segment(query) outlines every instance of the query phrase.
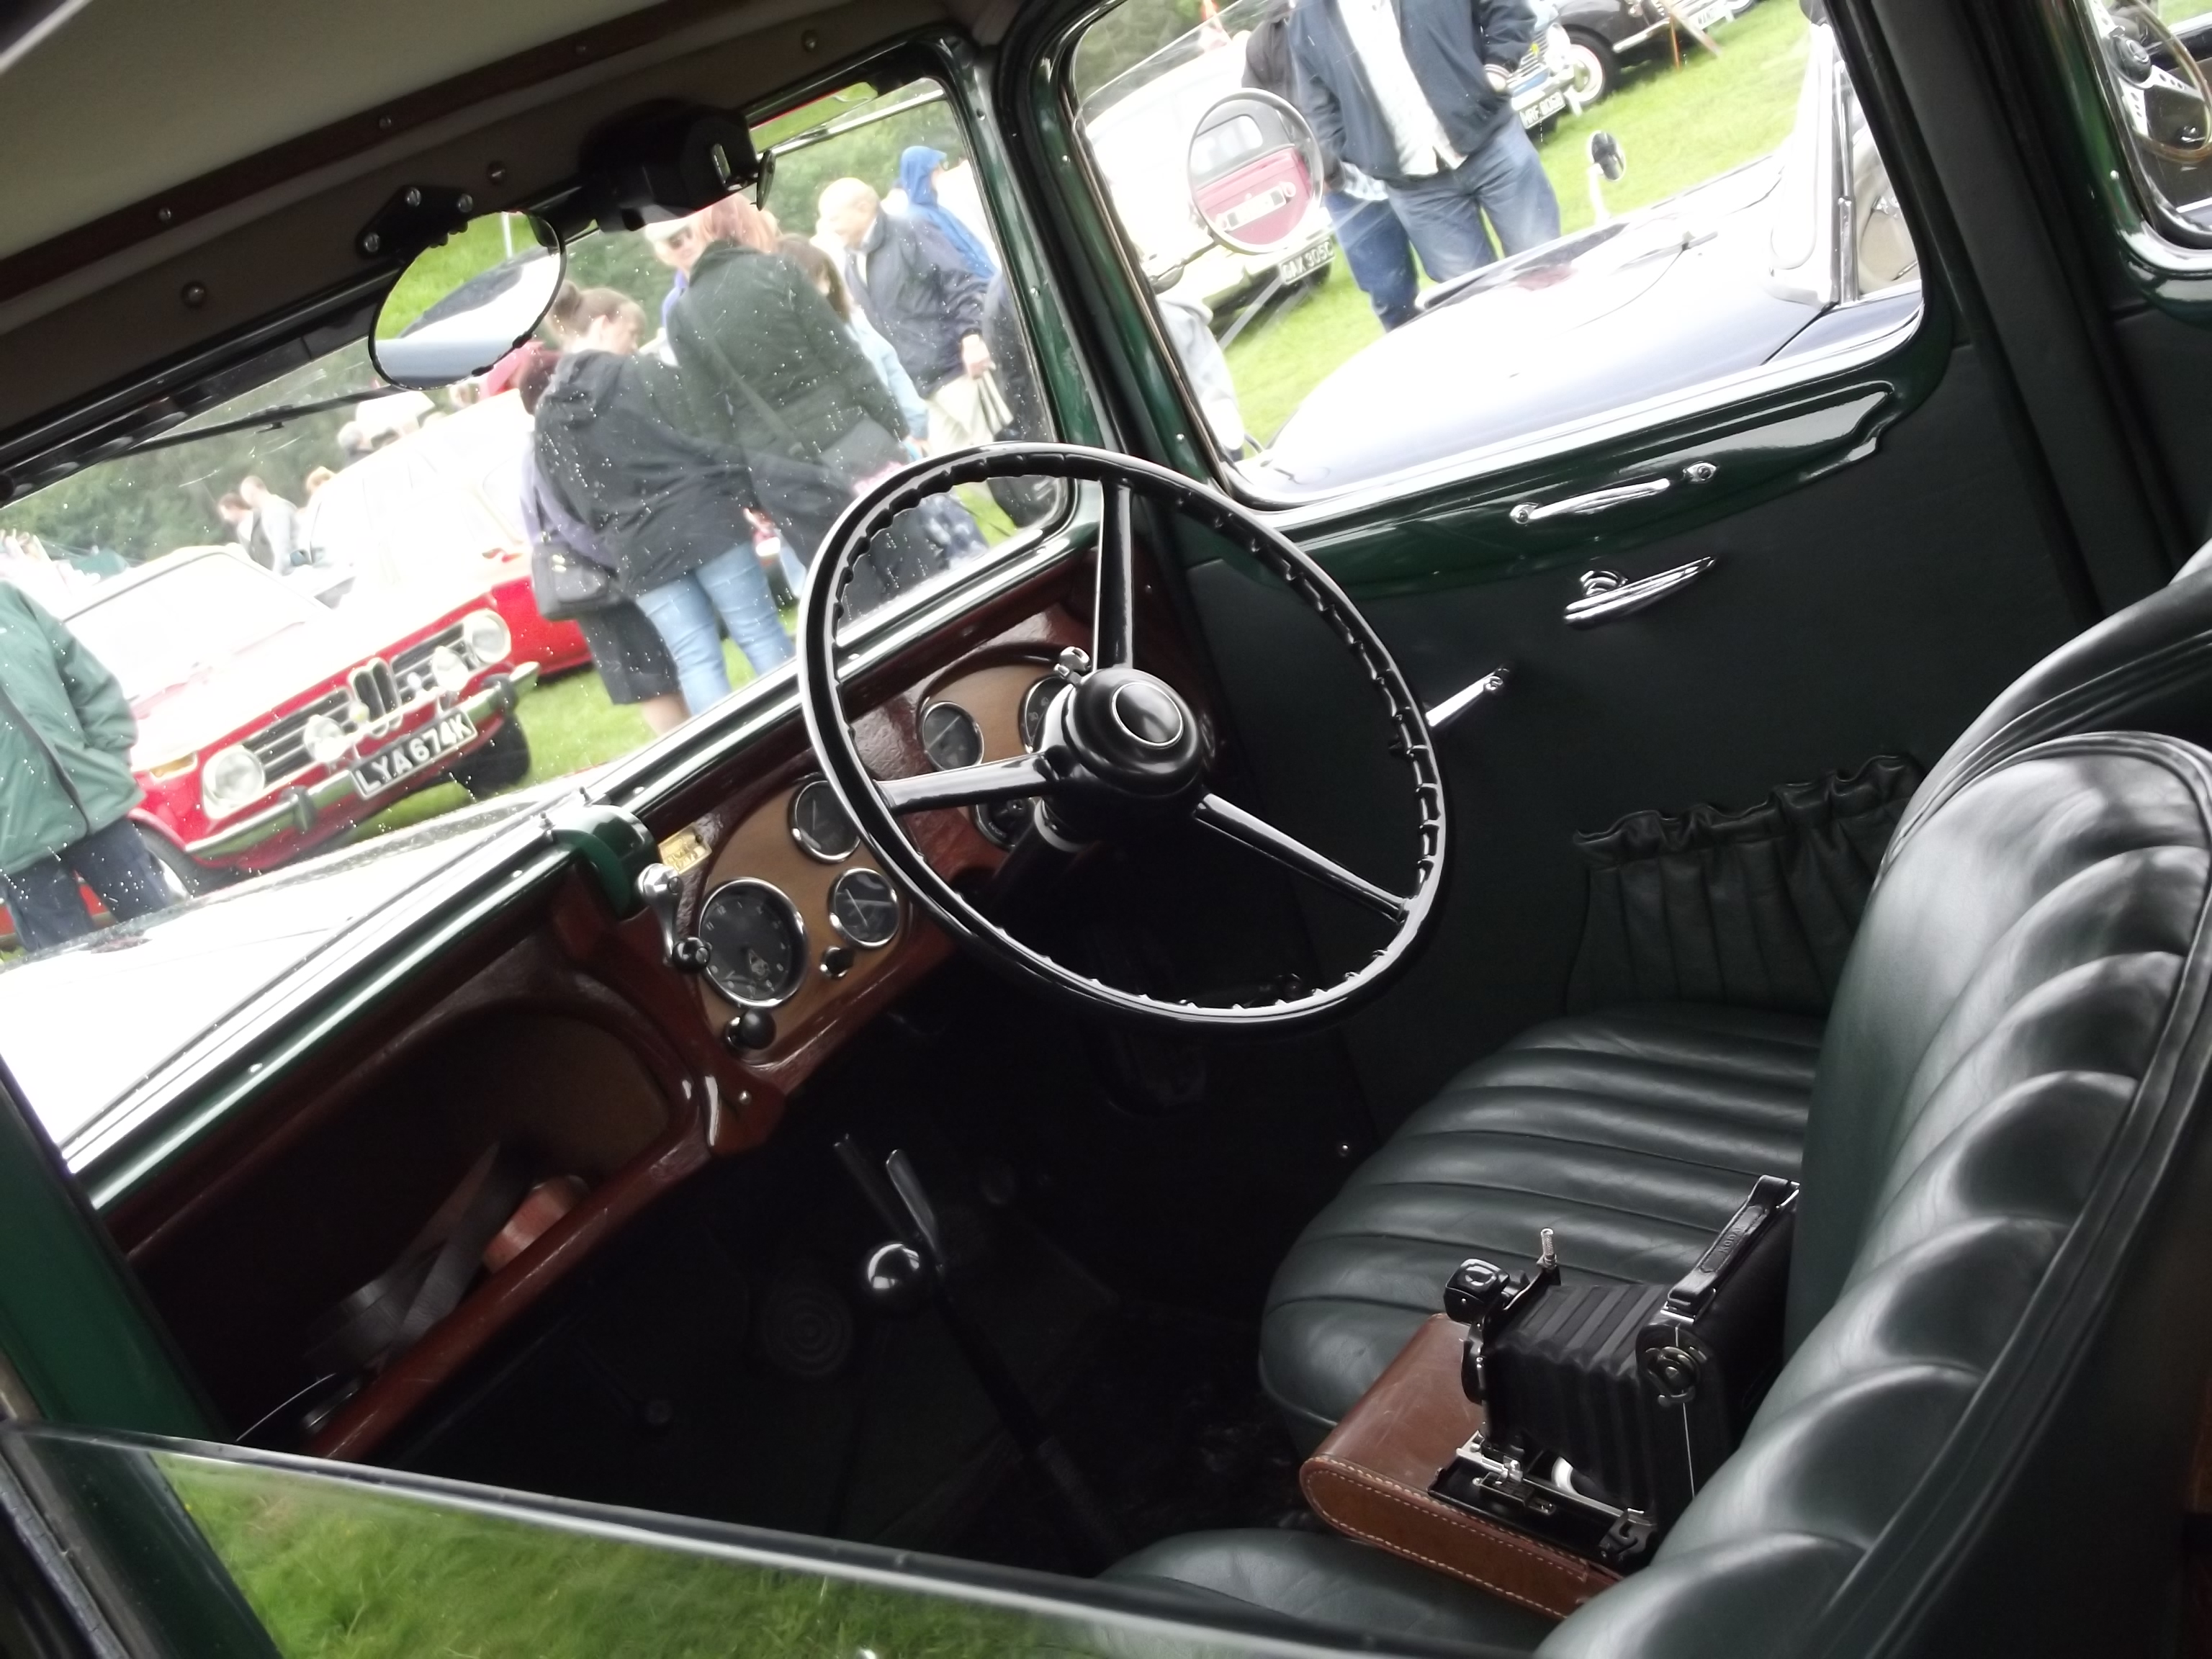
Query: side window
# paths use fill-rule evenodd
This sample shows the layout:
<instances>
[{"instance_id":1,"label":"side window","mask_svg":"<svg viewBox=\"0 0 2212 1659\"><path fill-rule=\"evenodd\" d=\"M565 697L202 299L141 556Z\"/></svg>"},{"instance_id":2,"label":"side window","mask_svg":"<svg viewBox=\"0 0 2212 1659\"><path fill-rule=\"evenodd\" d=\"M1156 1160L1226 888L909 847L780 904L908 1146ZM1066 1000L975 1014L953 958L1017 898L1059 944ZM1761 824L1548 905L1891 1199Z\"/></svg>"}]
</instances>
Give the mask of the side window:
<instances>
[{"instance_id":1,"label":"side window","mask_svg":"<svg viewBox=\"0 0 2212 1659\"><path fill-rule=\"evenodd\" d=\"M1075 43L1068 84L1093 178L1180 363L1196 415L1240 481L1256 495L1292 500L1480 459L1510 447L1783 378L1806 378L1905 338L1919 313L1917 258L1830 29L1791 0L1714 0L1664 9L1632 0L1124 0Z\"/></svg>"},{"instance_id":2,"label":"side window","mask_svg":"<svg viewBox=\"0 0 2212 1659\"><path fill-rule=\"evenodd\" d=\"M2212 0L2075 0L2075 12L2087 36L2106 109L2147 214L2168 239L2184 246L2212 248L2212 88L2203 64L2212 58Z\"/></svg>"}]
</instances>

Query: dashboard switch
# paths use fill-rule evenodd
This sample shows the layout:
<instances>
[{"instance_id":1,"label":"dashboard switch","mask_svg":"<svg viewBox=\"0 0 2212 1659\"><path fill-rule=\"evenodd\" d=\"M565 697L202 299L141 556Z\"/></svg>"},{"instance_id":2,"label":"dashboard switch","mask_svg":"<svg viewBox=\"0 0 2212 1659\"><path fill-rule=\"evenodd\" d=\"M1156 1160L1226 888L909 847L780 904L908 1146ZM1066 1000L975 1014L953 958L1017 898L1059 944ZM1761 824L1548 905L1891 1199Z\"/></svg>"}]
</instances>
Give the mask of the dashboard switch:
<instances>
[{"instance_id":1,"label":"dashboard switch","mask_svg":"<svg viewBox=\"0 0 2212 1659\"><path fill-rule=\"evenodd\" d=\"M773 1016L764 1009L748 1008L730 1019L722 1029L722 1040L726 1048L735 1053L743 1054L768 1048L775 1042L778 1032Z\"/></svg>"}]
</instances>

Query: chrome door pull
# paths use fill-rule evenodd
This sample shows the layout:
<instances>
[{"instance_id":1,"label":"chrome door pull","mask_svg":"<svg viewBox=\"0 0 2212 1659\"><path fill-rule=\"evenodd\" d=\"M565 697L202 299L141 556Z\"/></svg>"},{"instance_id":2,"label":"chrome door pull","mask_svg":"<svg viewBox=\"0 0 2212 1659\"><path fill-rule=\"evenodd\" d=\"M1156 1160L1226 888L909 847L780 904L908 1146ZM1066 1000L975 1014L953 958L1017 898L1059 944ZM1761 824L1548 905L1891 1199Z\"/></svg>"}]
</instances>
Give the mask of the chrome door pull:
<instances>
[{"instance_id":1,"label":"chrome door pull","mask_svg":"<svg viewBox=\"0 0 2212 1659\"><path fill-rule=\"evenodd\" d=\"M1595 569L1585 572L1580 580L1584 596L1567 605L1563 617L1570 627L1587 627L1640 611L1704 575L1717 562L1712 556L1703 556L1683 565L1632 581L1626 581L1614 571Z\"/></svg>"},{"instance_id":2,"label":"chrome door pull","mask_svg":"<svg viewBox=\"0 0 2212 1659\"><path fill-rule=\"evenodd\" d=\"M1515 525L1527 526L1564 516L1589 516L1623 504L1654 497L1668 492L1673 485L1670 477L1660 476L1542 504L1533 501L1523 501L1513 507L1509 516Z\"/></svg>"},{"instance_id":3,"label":"chrome door pull","mask_svg":"<svg viewBox=\"0 0 2212 1659\"><path fill-rule=\"evenodd\" d=\"M1501 665L1450 696L1425 712L1425 720L1432 732L1443 726L1485 696L1498 695L1504 690L1510 677L1510 667Z\"/></svg>"}]
</instances>

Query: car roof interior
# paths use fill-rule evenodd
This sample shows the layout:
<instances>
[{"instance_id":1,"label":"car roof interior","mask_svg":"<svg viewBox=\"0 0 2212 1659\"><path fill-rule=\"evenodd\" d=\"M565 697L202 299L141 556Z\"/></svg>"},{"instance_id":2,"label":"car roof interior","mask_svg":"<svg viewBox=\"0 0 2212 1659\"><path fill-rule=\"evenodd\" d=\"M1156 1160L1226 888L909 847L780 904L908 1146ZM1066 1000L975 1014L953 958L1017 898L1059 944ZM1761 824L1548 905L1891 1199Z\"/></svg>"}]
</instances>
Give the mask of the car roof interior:
<instances>
[{"instance_id":1,"label":"car roof interior","mask_svg":"<svg viewBox=\"0 0 2212 1659\"><path fill-rule=\"evenodd\" d=\"M489 9L408 3L337 14L307 4L222 0L187 9L88 5L70 14L35 46L36 74L12 75L0 138L0 174L11 181L0 240L0 346L16 367L0 392L0 455L20 454L26 427L315 297L342 292L372 273L353 243L361 228L403 185L430 177L474 181L482 209L536 202L574 177L585 137L610 116L664 98L737 108L816 83L888 40L934 27L1001 29L1012 8L892 0L864 5L669 3L641 7L584 0Z\"/></svg>"}]
</instances>

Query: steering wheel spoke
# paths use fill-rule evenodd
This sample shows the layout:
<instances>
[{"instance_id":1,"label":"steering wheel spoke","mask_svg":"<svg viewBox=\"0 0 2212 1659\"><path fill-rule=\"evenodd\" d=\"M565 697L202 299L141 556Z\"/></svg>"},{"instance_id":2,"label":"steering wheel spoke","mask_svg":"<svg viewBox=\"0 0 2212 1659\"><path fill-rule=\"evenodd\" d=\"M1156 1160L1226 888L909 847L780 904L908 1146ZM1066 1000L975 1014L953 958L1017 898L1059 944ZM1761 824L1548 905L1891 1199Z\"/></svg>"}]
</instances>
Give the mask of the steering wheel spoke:
<instances>
[{"instance_id":1,"label":"steering wheel spoke","mask_svg":"<svg viewBox=\"0 0 2212 1659\"><path fill-rule=\"evenodd\" d=\"M1041 756L1027 754L1014 758L906 777L876 781L876 787L890 810L897 814L969 806L1011 799L1050 794L1058 779Z\"/></svg>"},{"instance_id":2,"label":"steering wheel spoke","mask_svg":"<svg viewBox=\"0 0 2212 1659\"><path fill-rule=\"evenodd\" d=\"M1325 886L1395 924L1403 924L1410 912L1411 901L1360 877L1268 823L1219 796L1208 793L1193 809L1197 822L1281 865Z\"/></svg>"},{"instance_id":3,"label":"steering wheel spoke","mask_svg":"<svg viewBox=\"0 0 2212 1659\"><path fill-rule=\"evenodd\" d=\"M1096 668L1125 667L1133 665L1135 585L1131 490L1124 482L1108 482L1103 488L1104 511L1098 538L1092 659Z\"/></svg>"}]
</instances>

